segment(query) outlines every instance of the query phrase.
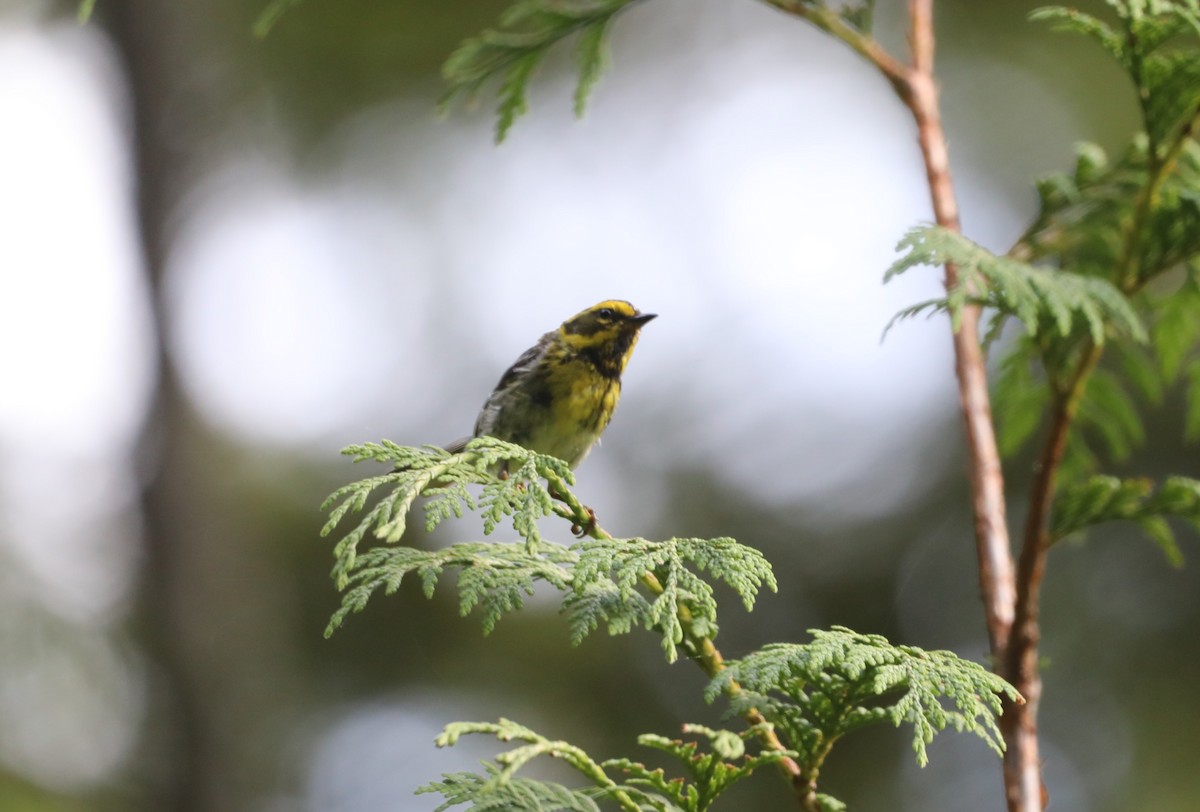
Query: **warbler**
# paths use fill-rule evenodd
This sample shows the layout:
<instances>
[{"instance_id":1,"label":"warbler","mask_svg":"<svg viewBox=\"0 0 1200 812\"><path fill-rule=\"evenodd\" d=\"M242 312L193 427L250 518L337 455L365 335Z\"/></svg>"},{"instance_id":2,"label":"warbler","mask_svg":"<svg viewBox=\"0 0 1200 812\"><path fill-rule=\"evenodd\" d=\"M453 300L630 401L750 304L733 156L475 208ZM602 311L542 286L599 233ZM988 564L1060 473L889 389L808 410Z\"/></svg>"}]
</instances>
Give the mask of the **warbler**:
<instances>
[{"instance_id":1,"label":"warbler","mask_svg":"<svg viewBox=\"0 0 1200 812\"><path fill-rule=\"evenodd\" d=\"M642 314L626 300L606 300L578 313L541 338L509 367L485 402L475 424L473 437L490 436L566 461L573 469L581 463L609 424L621 393L621 376L637 342L641 328L657 314ZM468 438L450 444L446 449L455 454L464 448Z\"/></svg>"}]
</instances>

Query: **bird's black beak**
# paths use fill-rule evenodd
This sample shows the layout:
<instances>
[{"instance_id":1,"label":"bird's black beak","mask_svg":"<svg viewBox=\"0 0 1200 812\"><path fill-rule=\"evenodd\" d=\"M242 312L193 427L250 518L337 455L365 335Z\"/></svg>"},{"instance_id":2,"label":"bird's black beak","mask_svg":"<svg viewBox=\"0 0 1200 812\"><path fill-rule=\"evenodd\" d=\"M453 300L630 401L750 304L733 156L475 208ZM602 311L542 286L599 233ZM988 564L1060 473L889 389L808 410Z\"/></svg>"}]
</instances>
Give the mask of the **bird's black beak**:
<instances>
[{"instance_id":1,"label":"bird's black beak","mask_svg":"<svg viewBox=\"0 0 1200 812\"><path fill-rule=\"evenodd\" d=\"M627 323L632 326L638 328L657 317L657 314L650 313L652 314L641 314L632 317L627 320Z\"/></svg>"}]
</instances>

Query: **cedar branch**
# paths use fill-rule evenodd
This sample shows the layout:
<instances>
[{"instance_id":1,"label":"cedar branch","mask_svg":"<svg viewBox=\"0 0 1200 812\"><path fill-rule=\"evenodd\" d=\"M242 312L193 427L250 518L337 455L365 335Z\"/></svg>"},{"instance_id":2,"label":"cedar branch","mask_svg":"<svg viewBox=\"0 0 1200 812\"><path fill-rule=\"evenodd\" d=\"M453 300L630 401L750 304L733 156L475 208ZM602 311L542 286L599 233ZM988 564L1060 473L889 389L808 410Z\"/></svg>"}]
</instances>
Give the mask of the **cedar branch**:
<instances>
[{"instance_id":1,"label":"cedar branch","mask_svg":"<svg viewBox=\"0 0 1200 812\"><path fill-rule=\"evenodd\" d=\"M593 512L585 505L560 481L550 481L550 486L558 501L555 505L556 514L569 521L585 535L598 540L613 540L613 536L600 526ZM714 677L726 668L724 657L709 637L692 633L693 616L687 606L680 606L678 615L685 634L695 645L695 652L692 658L708 677ZM810 808L808 798L815 804L815 794L810 792L809 783L799 765L791 757L783 757L777 763L806 809ZM788 749L757 709L750 709L743 717L752 725L763 725L758 735L760 741L768 750L783 751ZM663 586L653 573L647 572L642 577L642 582L653 594L662 594ZM731 681L726 691L732 696L738 695L742 689L735 681Z\"/></svg>"}]
</instances>

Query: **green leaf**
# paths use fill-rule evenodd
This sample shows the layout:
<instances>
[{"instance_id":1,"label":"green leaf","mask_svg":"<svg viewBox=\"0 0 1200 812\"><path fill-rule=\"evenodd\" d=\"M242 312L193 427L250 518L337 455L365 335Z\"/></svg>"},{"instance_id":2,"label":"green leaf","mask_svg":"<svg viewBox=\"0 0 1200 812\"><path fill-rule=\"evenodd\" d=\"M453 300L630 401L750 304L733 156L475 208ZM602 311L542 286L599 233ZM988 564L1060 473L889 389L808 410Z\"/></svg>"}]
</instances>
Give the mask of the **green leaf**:
<instances>
[{"instance_id":1,"label":"green leaf","mask_svg":"<svg viewBox=\"0 0 1200 812\"><path fill-rule=\"evenodd\" d=\"M1112 459L1120 461L1126 459L1132 451L1144 441L1144 427L1135 405L1119 378L1107 369L1097 369L1092 375L1080 404L1077 420L1077 427L1095 432L1102 438Z\"/></svg>"},{"instance_id":2,"label":"green leaf","mask_svg":"<svg viewBox=\"0 0 1200 812\"><path fill-rule=\"evenodd\" d=\"M1002 361L993 387L992 406L996 421L998 447L1003 457L1011 456L1023 447L1038 429L1041 424L1050 400L1049 388L1044 380L1035 379L1033 367L1036 350L1027 336L1023 337L1013 347Z\"/></svg>"},{"instance_id":3,"label":"green leaf","mask_svg":"<svg viewBox=\"0 0 1200 812\"><path fill-rule=\"evenodd\" d=\"M1097 277L1036 266L1008 257L999 257L954 231L938 226L911 229L896 247L902 254L885 276L886 281L919 265L938 266L953 263L957 269L958 283L945 297L917 305L917 310L948 311L956 324L963 308L970 305L990 307L1002 314L1018 318L1032 337L1044 330L1052 330L1062 337L1070 336L1077 327L1085 328L1097 344L1103 344L1110 333L1145 342L1146 333L1137 315L1125 297L1110 282ZM902 311L902 317L915 315L916 309Z\"/></svg>"},{"instance_id":4,"label":"green leaf","mask_svg":"<svg viewBox=\"0 0 1200 812\"><path fill-rule=\"evenodd\" d=\"M1135 208L1152 180L1147 140L1144 135L1136 138L1118 161L1110 164L1087 155L1103 155L1095 145L1080 145L1076 173L1071 176L1060 174L1038 181L1041 207L1037 218L1009 254L1025 262L1049 264L1061 268L1098 275L1131 291L1200 257L1200 149L1192 139L1181 144L1178 156L1158 185L1157 193L1134 240Z\"/></svg>"},{"instance_id":5,"label":"green leaf","mask_svg":"<svg viewBox=\"0 0 1200 812\"><path fill-rule=\"evenodd\" d=\"M684 741L651 734L641 736L638 743L670 755L684 769L687 778L668 778L663 769L652 769L630 759L612 759L599 764L580 748L564 741L552 741L530 729L503 718L497 723L459 722L448 724L436 741L439 746L452 746L464 735L491 735L503 742L523 743L497 756L494 763L486 764L487 775L460 773L444 775L443 780L420 788L417 793L439 792L447 799L440 809L460 804L474 804L471 808L481 810L594 810L596 799L609 799L630 812L653 809L657 812L705 812L722 793L763 765L774 764L790 755L784 751L770 751L752 755L747 753L746 741L760 734L766 726L756 725L740 733L684 724L683 733L706 740L712 751L703 751L697 741ZM587 780L590 786L579 790L523 778L516 773L537 757L550 757L564 762ZM605 770L619 770L629 776L625 784L617 784Z\"/></svg>"},{"instance_id":6,"label":"green leaf","mask_svg":"<svg viewBox=\"0 0 1200 812\"><path fill-rule=\"evenodd\" d=\"M442 100L443 108L458 97L475 98L489 81L499 80L496 140L502 142L518 116L526 113L528 86L536 68L555 44L573 34L579 33L578 58L580 77L574 96L575 114L582 114L588 95L595 86L605 66L605 43L613 18L636 0L518 0L501 18L499 26L463 42L444 64L441 73L449 86Z\"/></svg>"},{"instance_id":7,"label":"green leaf","mask_svg":"<svg viewBox=\"0 0 1200 812\"><path fill-rule=\"evenodd\" d=\"M1167 144L1196 116L1200 107L1200 49L1192 47L1160 51L1147 56L1143 64L1142 75L1147 98L1144 109L1146 129L1154 144Z\"/></svg>"},{"instance_id":8,"label":"green leaf","mask_svg":"<svg viewBox=\"0 0 1200 812\"><path fill-rule=\"evenodd\" d=\"M669 662L678 658L677 647L685 640L681 609L710 636L715 635L717 607L712 587L696 573L705 572L735 589L749 612L761 587L765 586L773 591L778 588L769 564L759 552L729 539L671 539L659 542L636 538L588 540L576 546L580 557L573 576L575 595L563 604L572 618L572 635L575 640L604 621L611 632L624 631L636 625L661 631L663 648ZM644 583L647 573L653 573L662 590L647 600L636 591Z\"/></svg>"},{"instance_id":9,"label":"green leaf","mask_svg":"<svg viewBox=\"0 0 1200 812\"><path fill-rule=\"evenodd\" d=\"M503 742L524 742L497 756L493 764L487 764L487 777L463 773L443 777L443 781L421 787L417 793L440 792L447 800L439 809L466 803L479 810L596 810L595 798L609 798L618 802L622 809L637 812L643 808L635 798L645 797L638 790L618 786L584 750L565 741L548 739L529 728L507 719L500 719L498 723L458 722L448 724L435 741L439 747L453 746L464 735L491 735ZM586 779L591 786L582 790L571 790L561 785L526 779L515 774L531 760L543 756L562 761Z\"/></svg>"},{"instance_id":10,"label":"green leaf","mask_svg":"<svg viewBox=\"0 0 1200 812\"><path fill-rule=\"evenodd\" d=\"M875 0L864 0L859 4L848 3L841 7L840 14L843 20L858 31L869 35L873 29Z\"/></svg>"},{"instance_id":11,"label":"green leaf","mask_svg":"<svg viewBox=\"0 0 1200 812\"><path fill-rule=\"evenodd\" d=\"M610 16L585 29L580 36L577 55L579 70L579 78L574 95L574 112L577 117L583 116L588 98L608 64L607 38L612 19Z\"/></svg>"},{"instance_id":12,"label":"green leaf","mask_svg":"<svg viewBox=\"0 0 1200 812\"><path fill-rule=\"evenodd\" d=\"M458 570L459 609L464 617L477 607L481 610L484 633L490 633L499 619L506 613L521 608L524 597L532 594L537 582L544 582L563 592L569 588L571 577L568 567L576 561L575 554L558 545L546 544L536 552L530 552L521 544L458 543L440 550L422 550L406 547L376 547L360 555L346 580L342 603L329 622L325 634L329 637L351 613L362 611L371 596L379 590L390 595L397 591L406 577L414 575L420 579L426 597L431 597L442 573L448 569Z\"/></svg>"},{"instance_id":13,"label":"green leaf","mask_svg":"<svg viewBox=\"0 0 1200 812\"><path fill-rule=\"evenodd\" d=\"M538 810L542 812L600 812L600 808L588 793L570 789L557 783L526 778L521 776L510 778L502 782L496 780L497 769L489 765L489 774L481 775L467 772L445 773L440 780L419 787L414 794L441 794L445 800L434 811L443 812L454 807L469 804L468 809L483 812L518 812L524 810Z\"/></svg>"},{"instance_id":14,"label":"green leaf","mask_svg":"<svg viewBox=\"0 0 1200 812\"><path fill-rule=\"evenodd\" d=\"M1031 14L1031 19L1050 22L1055 30L1063 30L1090 36L1113 56L1129 75L1143 110L1145 126L1153 145L1168 144L1197 113L1200 100L1200 50L1196 46L1196 35L1200 29L1200 15L1194 2L1174 2L1163 0L1146 4L1139 2L1111 2L1118 15L1120 31L1098 18L1072 8L1052 7L1039 9Z\"/></svg>"},{"instance_id":15,"label":"green leaf","mask_svg":"<svg viewBox=\"0 0 1200 812\"><path fill-rule=\"evenodd\" d=\"M1122 64L1127 64L1128 60L1125 47L1125 38L1106 23L1098 18L1072 8L1054 6L1039 8L1030 13L1029 20L1040 22L1049 22L1054 30L1081 34L1093 38Z\"/></svg>"},{"instance_id":16,"label":"green leaf","mask_svg":"<svg viewBox=\"0 0 1200 812\"><path fill-rule=\"evenodd\" d=\"M1130 383L1144 400L1156 406L1161 404L1164 394L1164 381L1154 357L1145 347L1126 344L1116 344L1113 349L1122 378Z\"/></svg>"},{"instance_id":17,"label":"green leaf","mask_svg":"<svg viewBox=\"0 0 1200 812\"><path fill-rule=\"evenodd\" d=\"M1162 375L1169 384L1176 381L1187 357L1195 353L1200 342L1200 284L1197 279L1197 272L1192 271L1178 290L1153 302L1156 316L1151 333L1153 346L1157 355Z\"/></svg>"},{"instance_id":18,"label":"green leaf","mask_svg":"<svg viewBox=\"0 0 1200 812\"><path fill-rule=\"evenodd\" d=\"M604 625L610 635L627 634L635 627L650 629L654 626L649 601L636 590L623 591L610 580L606 578L591 583L579 581L575 589L564 598L563 610L567 615L570 627L570 643L578 646L588 634Z\"/></svg>"},{"instance_id":19,"label":"green leaf","mask_svg":"<svg viewBox=\"0 0 1200 812\"><path fill-rule=\"evenodd\" d=\"M563 594L562 610L568 617L573 645L603 624L611 634L627 633L636 627L660 632L668 657L673 660L681 643L691 652L701 639L716 635L716 601L709 580L730 586L750 611L761 588L778 588L771 568L761 554L730 539L593 539L570 548L542 539L536 522L553 514L571 519L584 509L569 488L575 482L568 463L484 436L469 442L462 453L451 454L437 447L407 448L388 441L351 446L342 452L360 461L374 461L395 467L394 471L346 485L333 493L322 506L331 513L322 533L329 535L352 513L364 514L336 544L333 577L344 598L327 626L327 636L378 593L393 594L410 575L418 579L426 597L431 597L446 570L458 572L459 609L464 616L479 609L485 634L490 633L501 616L521 608L538 583L548 584ZM481 512L484 534L490 534L508 519L522 541L515 543L464 542L433 551L398 546L418 499L424 499L427 530L468 510ZM477 499L467 489L467 485L484 487ZM381 545L360 550L372 537ZM368 500L383 492L368 510Z\"/></svg>"},{"instance_id":20,"label":"green leaf","mask_svg":"<svg viewBox=\"0 0 1200 812\"><path fill-rule=\"evenodd\" d=\"M527 112L527 87L537 67L545 55L545 51L533 51L514 58L505 74L498 93L499 99L497 110L498 120L496 134L496 143L503 142L516 119Z\"/></svg>"},{"instance_id":21,"label":"green leaf","mask_svg":"<svg viewBox=\"0 0 1200 812\"><path fill-rule=\"evenodd\" d=\"M927 651L911 646L894 646L881 636L859 634L841 626L828 631L810 630L814 640L807 644L772 644L735 662L713 679L705 695L710 702L737 682L743 689L729 698L735 713L757 708L798 752L797 758L805 774L816 774L836 739L861 727L888 721L895 725L907 724L913 727L912 746L921 767L928 762L926 747L935 734L949 727L977 735L999 755L1004 745L996 720L1002 709L1002 697L1017 702L1018 694L1010 685L978 664L960 658L948 651Z\"/></svg>"},{"instance_id":22,"label":"green leaf","mask_svg":"<svg viewBox=\"0 0 1200 812\"><path fill-rule=\"evenodd\" d=\"M484 485L482 502L486 532L490 532L507 516L532 551L540 542L536 522L551 511L552 500L542 478L549 476L568 484L574 481L565 462L529 451L519 446L486 437L470 441L462 453L452 455L437 446L406 447L387 441L350 446L341 452L358 462L371 461L394 466L394 471L343 486L326 499L321 509L331 511L321 535L329 536L348 515L362 512L376 491L391 487L336 545L334 575L338 588L344 588L355 565L358 550L368 533L389 544L399 543L407 528L409 514L418 499L425 497L426 529L431 532L440 522L452 516L461 517L464 509L475 510L476 504L466 486ZM501 469L509 473L507 481L498 479L494 472Z\"/></svg>"},{"instance_id":23,"label":"green leaf","mask_svg":"<svg viewBox=\"0 0 1200 812\"><path fill-rule=\"evenodd\" d=\"M1200 530L1200 480L1178 477L1170 477L1155 491L1153 481L1146 479L1120 479L1108 476L1096 476L1061 490L1055 500L1050 526L1050 534L1052 543L1074 534L1082 533L1095 525L1115 521L1129 521L1138 525L1161 548L1169 563L1176 567L1182 564L1182 554L1166 518L1184 519Z\"/></svg>"},{"instance_id":24,"label":"green leaf","mask_svg":"<svg viewBox=\"0 0 1200 812\"><path fill-rule=\"evenodd\" d=\"M253 33L257 38L262 39L268 36L280 19L290 8L299 4L303 0L272 0L260 14L253 27Z\"/></svg>"},{"instance_id":25,"label":"green leaf","mask_svg":"<svg viewBox=\"0 0 1200 812\"><path fill-rule=\"evenodd\" d=\"M1187 407L1185 430L1185 436L1188 441L1192 442L1200 440L1200 359L1196 359L1188 368Z\"/></svg>"},{"instance_id":26,"label":"green leaf","mask_svg":"<svg viewBox=\"0 0 1200 812\"><path fill-rule=\"evenodd\" d=\"M629 785L647 788L670 801L670 807L691 812L705 812L721 794L765 764L774 764L792 754L786 751L770 750L751 756L747 754L746 741L761 733L767 726L755 725L739 733L726 730L716 730L701 725L684 724L683 734L706 738L712 752L703 752L698 741L687 741L651 734L644 734L638 738L639 744L665 753L677 761L687 774L687 779L669 778L662 768L650 769L642 763L623 758L605 761L603 767L624 771Z\"/></svg>"},{"instance_id":27,"label":"green leaf","mask_svg":"<svg viewBox=\"0 0 1200 812\"><path fill-rule=\"evenodd\" d=\"M541 484L541 473L538 468L539 458L531 455L517 467L508 469L506 478L493 481L485 485L480 502L484 524L484 533L489 536L505 518L510 518L514 528L525 541L531 552L536 551L542 540L537 525L538 520L552 514L554 501L548 489Z\"/></svg>"}]
</instances>

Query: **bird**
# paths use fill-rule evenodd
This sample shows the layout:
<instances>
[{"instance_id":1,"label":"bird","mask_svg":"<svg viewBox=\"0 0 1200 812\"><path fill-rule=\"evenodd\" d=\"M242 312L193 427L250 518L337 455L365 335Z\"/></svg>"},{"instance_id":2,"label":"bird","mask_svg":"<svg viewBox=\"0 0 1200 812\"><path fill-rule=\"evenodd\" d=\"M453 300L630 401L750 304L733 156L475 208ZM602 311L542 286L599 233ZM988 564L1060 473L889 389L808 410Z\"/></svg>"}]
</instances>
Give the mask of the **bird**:
<instances>
[{"instance_id":1,"label":"bird","mask_svg":"<svg viewBox=\"0 0 1200 812\"><path fill-rule=\"evenodd\" d=\"M600 302L567 319L556 329L546 333L507 369L484 404L475 423L473 437L491 436L564 461L573 469L582 462L607 428L620 398L622 374L632 354L642 327L658 315L641 313L628 301L612 299ZM451 453L460 453L471 438L463 438L445 447Z\"/></svg>"}]
</instances>

